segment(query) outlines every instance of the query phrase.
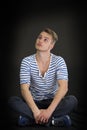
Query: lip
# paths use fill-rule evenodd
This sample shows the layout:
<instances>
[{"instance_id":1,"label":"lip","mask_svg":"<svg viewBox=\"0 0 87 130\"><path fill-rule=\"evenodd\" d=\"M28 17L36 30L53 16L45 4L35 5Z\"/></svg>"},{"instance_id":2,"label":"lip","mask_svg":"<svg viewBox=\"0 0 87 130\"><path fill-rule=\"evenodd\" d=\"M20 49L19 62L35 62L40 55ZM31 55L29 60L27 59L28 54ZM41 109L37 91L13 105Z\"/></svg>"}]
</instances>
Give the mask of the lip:
<instances>
[{"instance_id":1,"label":"lip","mask_svg":"<svg viewBox=\"0 0 87 130\"><path fill-rule=\"evenodd\" d=\"M41 43L37 43L37 46L42 46L42 44Z\"/></svg>"}]
</instances>

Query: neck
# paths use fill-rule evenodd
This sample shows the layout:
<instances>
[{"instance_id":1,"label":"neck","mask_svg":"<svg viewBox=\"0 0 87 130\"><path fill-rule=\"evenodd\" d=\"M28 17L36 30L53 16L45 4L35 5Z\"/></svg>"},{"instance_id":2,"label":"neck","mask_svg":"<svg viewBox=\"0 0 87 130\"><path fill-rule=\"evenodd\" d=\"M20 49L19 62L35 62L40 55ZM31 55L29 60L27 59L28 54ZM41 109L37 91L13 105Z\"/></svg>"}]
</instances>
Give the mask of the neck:
<instances>
[{"instance_id":1,"label":"neck","mask_svg":"<svg viewBox=\"0 0 87 130\"><path fill-rule=\"evenodd\" d=\"M43 53L45 52L41 53L37 52L36 54L36 58L38 61L42 61L45 62L49 60L50 58L50 54L51 56L50 52L48 53Z\"/></svg>"}]
</instances>

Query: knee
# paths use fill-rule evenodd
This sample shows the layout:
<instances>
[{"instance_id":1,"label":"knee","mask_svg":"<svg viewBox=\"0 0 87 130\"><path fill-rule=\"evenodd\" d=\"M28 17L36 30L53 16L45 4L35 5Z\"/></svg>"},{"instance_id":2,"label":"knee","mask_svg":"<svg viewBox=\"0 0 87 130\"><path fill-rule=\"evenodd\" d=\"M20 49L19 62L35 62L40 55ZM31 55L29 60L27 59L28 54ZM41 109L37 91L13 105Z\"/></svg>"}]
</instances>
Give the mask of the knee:
<instances>
[{"instance_id":1,"label":"knee","mask_svg":"<svg viewBox=\"0 0 87 130\"><path fill-rule=\"evenodd\" d=\"M71 95L69 96L71 104L73 105L74 109L77 109L78 103L78 99L73 95Z\"/></svg>"},{"instance_id":2,"label":"knee","mask_svg":"<svg viewBox=\"0 0 87 130\"><path fill-rule=\"evenodd\" d=\"M20 99L18 98L20 97L14 96L10 97L9 96L8 102L8 106L11 107L13 103L14 105L14 101L15 102Z\"/></svg>"}]
</instances>

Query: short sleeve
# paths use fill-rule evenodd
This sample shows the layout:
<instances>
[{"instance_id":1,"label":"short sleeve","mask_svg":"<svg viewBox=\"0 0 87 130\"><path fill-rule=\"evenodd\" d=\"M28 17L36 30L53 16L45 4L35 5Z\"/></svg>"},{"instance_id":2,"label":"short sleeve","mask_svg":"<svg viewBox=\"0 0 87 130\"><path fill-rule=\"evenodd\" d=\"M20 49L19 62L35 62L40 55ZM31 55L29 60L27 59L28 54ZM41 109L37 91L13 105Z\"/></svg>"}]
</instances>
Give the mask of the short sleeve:
<instances>
[{"instance_id":1,"label":"short sleeve","mask_svg":"<svg viewBox=\"0 0 87 130\"><path fill-rule=\"evenodd\" d=\"M64 80L62 79L68 80L68 73L67 66L64 59L61 57L58 58L57 71L57 80Z\"/></svg>"},{"instance_id":2,"label":"short sleeve","mask_svg":"<svg viewBox=\"0 0 87 130\"><path fill-rule=\"evenodd\" d=\"M20 84L21 84L25 83L30 84L30 67L29 60L26 58L25 58L21 61L20 70Z\"/></svg>"}]
</instances>

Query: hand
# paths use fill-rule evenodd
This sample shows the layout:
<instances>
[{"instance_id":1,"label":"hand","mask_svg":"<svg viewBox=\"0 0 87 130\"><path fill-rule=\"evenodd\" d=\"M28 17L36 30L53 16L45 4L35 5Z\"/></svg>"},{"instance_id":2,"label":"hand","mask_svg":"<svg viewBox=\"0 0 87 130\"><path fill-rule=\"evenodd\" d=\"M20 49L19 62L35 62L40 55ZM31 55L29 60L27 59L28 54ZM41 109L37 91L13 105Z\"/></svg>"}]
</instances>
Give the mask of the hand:
<instances>
[{"instance_id":1,"label":"hand","mask_svg":"<svg viewBox=\"0 0 87 130\"><path fill-rule=\"evenodd\" d=\"M50 111L47 110L49 109L40 109L40 114L35 118L37 119L35 119L37 124L42 124L47 123L51 115Z\"/></svg>"},{"instance_id":2,"label":"hand","mask_svg":"<svg viewBox=\"0 0 87 130\"><path fill-rule=\"evenodd\" d=\"M37 110L39 111L37 111L34 113L33 113L35 121L37 122L37 119L40 114L40 109Z\"/></svg>"}]
</instances>

